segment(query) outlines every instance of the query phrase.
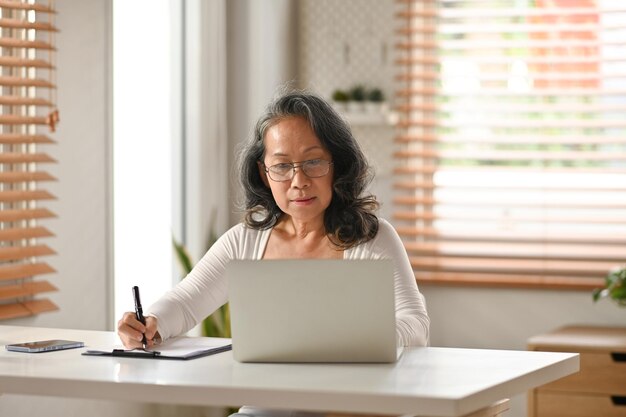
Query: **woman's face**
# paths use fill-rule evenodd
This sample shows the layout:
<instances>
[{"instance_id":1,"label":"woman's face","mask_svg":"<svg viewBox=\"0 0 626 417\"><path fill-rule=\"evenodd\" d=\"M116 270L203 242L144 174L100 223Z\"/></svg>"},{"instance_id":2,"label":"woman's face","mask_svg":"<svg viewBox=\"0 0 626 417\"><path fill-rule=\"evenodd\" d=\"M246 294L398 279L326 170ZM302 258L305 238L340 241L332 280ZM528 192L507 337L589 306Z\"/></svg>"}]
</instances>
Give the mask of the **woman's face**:
<instances>
[{"instance_id":1,"label":"woman's face","mask_svg":"<svg viewBox=\"0 0 626 417\"><path fill-rule=\"evenodd\" d=\"M297 221L308 222L315 220L323 220L324 212L330 204L332 197L333 165L330 166L327 174L316 178L311 178L305 174L299 163L304 161L321 160L321 164L332 161L331 154L324 147L309 125L306 119L299 117L288 117L278 122L267 130L264 138L265 154L263 162L265 166L259 164L260 173L264 182L271 190L278 207L285 213ZM285 181L275 181L266 172L267 168L280 164L293 163L298 162L293 178Z\"/></svg>"}]
</instances>

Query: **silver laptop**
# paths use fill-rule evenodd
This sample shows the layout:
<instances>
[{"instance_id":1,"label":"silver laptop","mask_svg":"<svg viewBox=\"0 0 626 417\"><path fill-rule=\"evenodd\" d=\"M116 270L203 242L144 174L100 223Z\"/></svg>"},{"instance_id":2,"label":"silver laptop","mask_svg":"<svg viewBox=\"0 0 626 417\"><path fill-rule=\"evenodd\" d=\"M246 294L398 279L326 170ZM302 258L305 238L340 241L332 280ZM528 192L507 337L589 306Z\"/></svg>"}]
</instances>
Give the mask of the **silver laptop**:
<instances>
[{"instance_id":1,"label":"silver laptop","mask_svg":"<svg viewBox=\"0 0 626 417\"><path fill-rule=\"evenodd\" d=\"M226 269L228 283L234 358L241 362L377 362L386 363L396 361L401 351L396 347L396 335L393 272L391 260L242 260L229 262Z\"/></svg>"}]
</instances>

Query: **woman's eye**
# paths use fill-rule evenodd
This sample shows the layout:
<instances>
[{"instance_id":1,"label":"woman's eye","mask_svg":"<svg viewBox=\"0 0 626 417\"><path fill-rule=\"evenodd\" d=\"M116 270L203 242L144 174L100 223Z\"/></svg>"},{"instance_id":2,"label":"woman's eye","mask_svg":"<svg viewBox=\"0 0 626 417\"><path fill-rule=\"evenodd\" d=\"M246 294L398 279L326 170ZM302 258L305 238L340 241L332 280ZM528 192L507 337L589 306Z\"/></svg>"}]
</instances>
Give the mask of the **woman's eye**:
<instances>
[{"instance_id":1,"label":"woman's eye","mask_svg":"<svg viewBox=\"0 0 626 417\"><path fill-rule=\"evenodd\" d=\"M306 164L310 167L316 167L320 165L322 160L320 159L314 159L316 160L312 160L306 161Z\"/></svg>"},{"instance_id":2,"label":"woman's eye","mask_svg":"<svg viewBox=\"0 0 626 417\"><path fill-rule=\"evenodd\" d=\"M278 171L287 171L291 169L292 169L292 165L287 163L283 163L281 164L277 164L273 166L272 167L273 170Z\"/></svg>"}]
</instances>

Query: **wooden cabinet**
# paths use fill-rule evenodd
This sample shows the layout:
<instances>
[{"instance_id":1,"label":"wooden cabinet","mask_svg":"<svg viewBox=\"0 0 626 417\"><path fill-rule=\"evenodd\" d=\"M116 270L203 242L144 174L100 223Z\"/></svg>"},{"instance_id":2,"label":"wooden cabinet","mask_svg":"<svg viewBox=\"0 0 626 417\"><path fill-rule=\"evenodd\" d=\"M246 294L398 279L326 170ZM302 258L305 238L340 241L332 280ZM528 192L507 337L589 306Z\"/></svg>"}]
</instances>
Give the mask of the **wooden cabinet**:
<instances>
[{"instance_id":1,"label":"wooden cabinet","mask_svg":"<svg viewBox=\"0 0 626 417\"><path fill-rule=\"evenodd\" d=\"M568 326L550 333L529 338L528 345L529 350L542 351L575 352L580 353L580 372L535 389L529 394L528 417L626 417L626 328L583 326Z\"/></svg>"}]
</instances>

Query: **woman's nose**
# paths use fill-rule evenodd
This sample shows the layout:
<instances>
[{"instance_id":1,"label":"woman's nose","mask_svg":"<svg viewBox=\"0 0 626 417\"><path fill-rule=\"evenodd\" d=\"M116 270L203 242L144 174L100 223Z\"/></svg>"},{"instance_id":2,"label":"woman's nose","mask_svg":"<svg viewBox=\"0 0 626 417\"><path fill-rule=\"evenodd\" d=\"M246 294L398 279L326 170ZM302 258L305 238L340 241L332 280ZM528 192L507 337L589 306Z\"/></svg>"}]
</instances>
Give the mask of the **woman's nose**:
<instances>
[{"instance_id":1,"label":"woman's nose","mask_svg":"<svg viewBox=\"0 0 626 417\"><path fill-rule=\"evenodd\" d=\"M294 175L291 181L291 183L292 187L299 188L304 188L310 185L310 179L303 171L301 166L298 166L294 167Z\"/></svg>"}]
</instances>

